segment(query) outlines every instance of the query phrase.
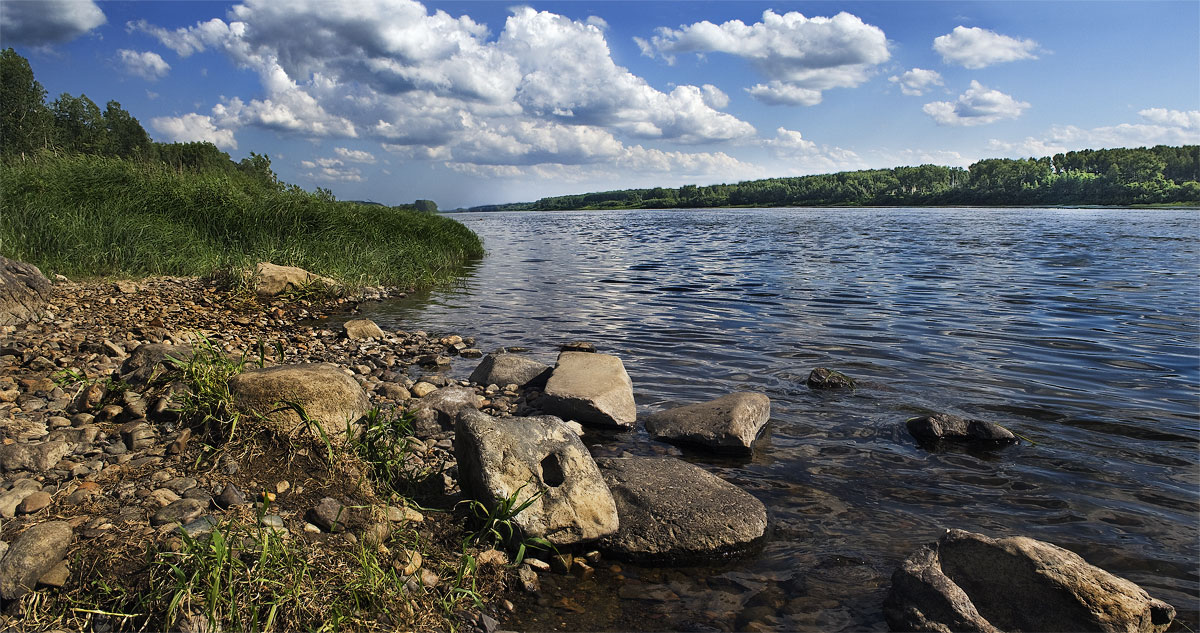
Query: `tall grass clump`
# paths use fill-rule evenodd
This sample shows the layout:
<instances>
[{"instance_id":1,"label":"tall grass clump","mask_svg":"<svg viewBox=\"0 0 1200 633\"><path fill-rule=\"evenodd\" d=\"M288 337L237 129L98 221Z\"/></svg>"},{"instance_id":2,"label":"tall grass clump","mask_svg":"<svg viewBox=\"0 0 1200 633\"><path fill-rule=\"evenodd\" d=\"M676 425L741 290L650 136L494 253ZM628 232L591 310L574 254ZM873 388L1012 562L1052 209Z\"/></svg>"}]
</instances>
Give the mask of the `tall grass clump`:
<instances>
[{"instance_id":1,"label":"tall grass clump","mask_svg":"<svg viewBox=\"0 0 1200 633\"><path fill-rule=\"evenodd\" d=\"M45 152L32 157L6 158L0 171L0 254L37 265L45 272L77 277L139 277L153 275L200 276L247 269L259 261L298 266L353 286L374 285L421 286L447 280L484 253L479 237L459 223L445 217L409 209L336 201L327 191L309 192L228 169L185 170L154 162L92 155Z\"/></svg>"}]
</instances>

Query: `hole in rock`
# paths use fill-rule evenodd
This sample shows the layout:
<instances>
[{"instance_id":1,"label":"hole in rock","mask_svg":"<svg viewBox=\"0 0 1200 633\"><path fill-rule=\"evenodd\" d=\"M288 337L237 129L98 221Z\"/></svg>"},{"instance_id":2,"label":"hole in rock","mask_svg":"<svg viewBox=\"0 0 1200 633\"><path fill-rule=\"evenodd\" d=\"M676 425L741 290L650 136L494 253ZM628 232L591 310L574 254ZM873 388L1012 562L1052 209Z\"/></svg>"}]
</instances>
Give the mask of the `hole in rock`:
<instances>
[{"instance_id":1,"label":"hole in rock","mask_svg":"<svg viewBox=\"0 0 1200 633\"><path fill-rule=\"evenodd\" d=\"M542 459L541 464L542 480L548 487L559 487L565 480L565 475L558 455L553 453Z\"/></svg>"}]
</instances>

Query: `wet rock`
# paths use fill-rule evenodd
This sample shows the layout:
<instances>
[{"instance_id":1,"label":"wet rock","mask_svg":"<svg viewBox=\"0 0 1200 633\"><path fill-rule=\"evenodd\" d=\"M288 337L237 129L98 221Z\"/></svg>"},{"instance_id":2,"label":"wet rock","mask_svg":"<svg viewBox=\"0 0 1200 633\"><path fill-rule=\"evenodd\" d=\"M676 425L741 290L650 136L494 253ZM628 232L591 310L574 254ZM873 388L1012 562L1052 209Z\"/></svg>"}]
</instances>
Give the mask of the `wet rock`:
<instances>
[{"instance_id":1,"label":"wet rock","mask_svg":"<svg viewBox=\"0 0 1200 633\"><path fill-rule=\"evenodd\" d=\"M174 522L184 524L191 522L200 516L208 505L197 499L184 498L173 502L155 512L151 519L151 524L155 526L163 525Z\"/></svg>"},{"instance_id":2,"label":"wet rock","mask_svg":"<svg viewBox=\"0 0 1200 633\"><path fill-rule=\"evenodd\" d=\"M52 290L51 284L36 266L13 260L0 256L0 326L20 324L40 316Z\"/></svg>"},{"instance_id":3,"label":"wet rock","mask_svg":"<svg viewBox=\"0 0 1200 633\"><path fill-rule=\"evenodd\" d=\"M527 536L544 538L556 545L566 545L596 539L614 533L618 527L617 509L595 463L578 437L558 419L551 416L495 418L475 411L468 411L459 416L455 431L454 449L458 463L459 483L465 494L480 501L491 509L515 494L518 503L533 499L532 503L515 517L515 522Z\"/></svg>"},{"instance_id":4,"label":"wet rock","mask_svg":"<svg viewBox=\"0 0 1200 633\"><path fill-rule=\"evenodd\" d=\"M23 532L11 543L8 551L0 563L0 596L5 600L16 600L33 589L39 579L48 572L65 557L73 537L73 531L68 523L61 521L51 521L34 525Z\"/></svg>"},{"instance_id":5,"label":"wet rock","mask_svg":"<svg viewBox=\"0 0 1200 633\"><path fill-rule=\"evenodd\" d=\"M674 458L627 457L601 459L597 461L615 500L620 518L620 529L617 534L601 541L601 547L619 558L652 562L683 562L713 559L751 549L761 541L767 525L766 510L762 503L750 494L694 465Z\"/></svg>"},{"instance_id":6,"label":"wet rock","mask_svg":"<svg viewBox=\"0 0 1200 633\"><path fill-rule=\"evenodd\" d=\"M950 530L936 542L919 548L893 573L891 589L884 603L884 614L891 629L898 631L1084 631L1157 633L1167 630L1175 615L1174 607L1153 598L1137 585L1087 563L1079 555L1046 542L1023 537L995 539L961 530Z\"/></svg>"},{"instance_id":7,"label":"wet rock","mask_svg":"<svg viewBox=\"0 0 1200 633\"><path fill-rule=\"evenodd\" d=\"M636 421L636 407L633 397L632 383L620 359L610 355L581 352L562 352L538 403L542 410L565 419L574 420L586 425L629 427Z\"/></svg>"},{"instance_id":8,"label":"wet rock","mask_svg":"<svg viewBox=\"0 0 1200 633\"><path fill-rule=\"evenodd\" d=\"M255 291L259 296L274 296L290 291L295 291L316 285L329 289L336 289L340 287L336 281L327 277L316 275L298 267L280 266L265 262L257 264L253 279Z\"/></svg>"},{"instance_id":9,"label":"wet rock","mask_svg":"<svg viewBox=\"0 0 1200 633\"><path fill-rule=\"evenodd\" d=\"M540 388L548 378L552 369L550 366L519 355L504 353L494 353L486 355L469 377L470 382L481 385L497 384L501 385L512 384Z\"/></svg>"},{"instance_id":10,"label":"wet rock","mask_svg":"<svg viewBox=\"0 0 1200 633\"><path fill-rule=\"evenodd\" d=\"M596 353L596 347L593 343L585 341L571 341L560 346L560 351L570 351L590 353Z\"/></svg>"},{"instance_id":11,"label":"wet rock","mask_svg":"<svg viewBox=\"0 0 1200 633\"><path fill-rule=\"evenodd\" d=\"M813 389L836 389L840 388L851 389L856 388L856 381L848 376L838 371L825 368L816 368L811 371L806 382L807 386Z\"/></svg>"},{"instance_id":12,"label":"wet rock","mask_svg":"<svg viewBox=\"0 0 1200 633\"><path fill-rule=\"evenodd\" d=\"M770 401L767 396L757 393L738 392L711 401L670 409L652 414L645 419L646 431L656 439L676 443L698 445L717 451L745 453L751 451L751 445L770 417Z\"/></svg>"},{"instance_id":13,"label":"wet rock","mask_svg":"<svg viewBox=\"0 0 1200 633\"><path fill-rule=\"evenodd\" d=\"M411 411L429 410L436 413L438 423L443 430L452 428L458 416L462 413L468 411L477 411L482 405L482 398L476 394L474 389L453 385L438 389L423 396L410 407Z\"/></svg>"},{"instance_id":14,"label":"wet rock","mask_svg":"<svg viewBox=\"0 0 1200 633\"><path fill-rule=\"evenodd\" d=\"M374 322L368 319L355 319L343 323L343 330L346 337L351 340L360 341L384 338L385 334Z\"/></svg>"},{"instance_id":15,"label":"wet rock","mask_svg":"<svg viewBox=\"0 0 1200 633\"><path fill-rule=\"evenodd\" d=\"M935 444L941 441L982 445L1001 445L1014 443L1018 440L1013 433L1002 426L991 422L976 420L968 420L948 414L936 414L934 415L909 419L906 423L907 430L921 443Z\"/></svg>"},{"instance_id":16,"label":"wet rock","mask_svg":"<svg viewBox=\"0 0 1200 633\"><path fill-rule=\"evenodd\" d=\"M280 406L280 402L290 402L301 406L309 419L319 424L330 441L339 444L345 441L347 429L356 423L371 407L366 393L358 383L336 366L328 363L308 363L247 370L231 379L229 385L235 407L244 414L258 415L277 432L288 435L304 430L308 425L293 408ZM314 437L320 434L313 428Z\"/></svg>"},{"instance_id":17,"label":"wet rock","mask_svg":"<svg viewBox=\"0 0 1200 633\"><path fill-rule=\"evenodd\" d=\"M131 385L139 388L162 376L174 370L176 362L188 362L194 357L194 351L191 347L170 345L158 343L147 343L137 346L122 364L120 370L120 378Z\"/></svg>"},{"instance_id":18,"label":"wet rock","mask_svg":"<svg viewBox=\"0 0 1200 633\"><path fill-rule=\"evenodd\" d=\"M35 472L43 472L53 467L60 460L71 452L71 447L66 441L46 441L31 443L16 443L0 447L0 470L4 471L25 470Z\"/></svg>"}]
</instances>

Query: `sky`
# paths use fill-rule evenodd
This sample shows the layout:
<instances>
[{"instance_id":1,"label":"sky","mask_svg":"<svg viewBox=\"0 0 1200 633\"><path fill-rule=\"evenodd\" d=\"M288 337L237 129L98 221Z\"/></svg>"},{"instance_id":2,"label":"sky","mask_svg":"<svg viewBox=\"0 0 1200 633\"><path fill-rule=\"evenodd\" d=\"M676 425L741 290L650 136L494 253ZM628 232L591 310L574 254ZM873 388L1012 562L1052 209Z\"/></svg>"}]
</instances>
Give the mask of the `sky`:
<instances>
[{"instance_id":1,"label":"sky","mask_svg":"<svg viewBox=\"0 0 1200 633\"><path fill-rule=\"evenodd\" d=\"M0 4L0 45L24 55L52 99L64 92L123 104L158 142L211 141L238 160L252 152L268 155L281 179L308 189L327 188L340 198L395 204L430 198L446 209L592 191L715 183L928 163L965 167L982 158L1043 156L1074 149L1200 144L1200 1L1082 2L780 2L728 1L419 2L412 0L295 0L94 2L90 0L3 0Z\"/></svg>"}]
</instances>

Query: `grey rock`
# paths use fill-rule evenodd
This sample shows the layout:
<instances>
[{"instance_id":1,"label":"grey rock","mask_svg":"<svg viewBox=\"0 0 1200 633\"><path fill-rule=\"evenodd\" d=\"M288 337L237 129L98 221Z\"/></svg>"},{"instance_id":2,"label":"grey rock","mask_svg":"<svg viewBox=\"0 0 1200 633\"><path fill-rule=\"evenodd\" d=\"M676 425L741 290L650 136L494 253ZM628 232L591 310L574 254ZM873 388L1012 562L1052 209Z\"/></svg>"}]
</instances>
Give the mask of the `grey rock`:
<instances>
[{"instance_id":1,"label":"grey rock","mask_svg":"<svg viewBox=\"0 0 1200 633\"><path fill-rule=\"evenodd\" d=\"M197 487L198 482L195 478L187 477L177 477L162 483L163 487L171 490L179 494L182 494Z\"/></svg>"},{"instance_id":2,"label":"grey rock","mask_svg":"<svg viewBox=\"0 0 1200 633\"><path fill-rule=\"evenodd\" d=\"M770 401L767 396L757 393L740 392L727 395L711 401L674 408L652 414L644 420L646 429L653 438L670 442L703 446L712 450L745 453L750 451L753 442L770 417Z\"/></svg>"},{"instance_id":3,"label":"grey rock","mask_svg":"<svg viewBox=\"0 0 1200 633\"><path fill-rule=\"evenodd\" d=\"M190 521L178 527L175 531L186 534L190 537L196 538L210 534L219 527L219 520L215 517L205 515Z\"/></svg>"},{"instance_id":4,"label":"grey rock","mask_svg":"<svg viewBox=\"0 0 1200 633\"><path fill-rule=\"evenodd\" d=\"M218 507L225 509L247 503L245 497L239 489L231 483L226 483L225 487L215 500Z\"/></svg>"},{"instance_id":5,"label":"grey rock","mask_svg":"<svg viewBox=\"0 0 1200 633\"><path fill-rule=\"evenodd\" d=\"M347 338L351 340L360 341L384 338L385 334L374 322L368 319L355 319L343 323L343 330Z\"/></svg>"},{"instance_id":6,"label":"grey rock","mask_svg":"<svg viewBox=\"0 0 1200 633\"><path fill-rule=\"evenodd\" d=\"M919 442L935 444L941 441L985 445L998 445L1014 443L1018 440L1013 433L999 424L977 420L968 420L948 414L937 414L929 416L913 418L906 422L907 429Z\"/></svg>"},{"instance_id":7,"label":"grey rock","mask_svg":"<svg viewBox=\"0 0 1200 633\"><path fill-rule=\"evenodd\" d=\"M433 411L436 415L437 421L442 430L453 428L456 419L461 413L469 411L477 411L482 404L482 398L472 389L455 385L440 388L429 393L418 400L410 407L410 411L415 412L426 410Z\"/></svg>"},{"instance_id":8,"label":"grey rock","mask_svg":"<svg viewBox=\"0 0 1200 633\"><path fill-rule=\"evenodd\" d=\"M144 420L136 420L122 425L119 430L121 438L125 445L129 450L137 450L152 446L157 438L157 432L155 428L150 425Z\"/></svg>"},{"instance_id":9,"label":"grey rock","mask_svg":"<svg viewBox=\"0 0 1200 633\"><path fill-rule=\"evenodd\" d=\"M339 445L344 443L347 433L370 408L368 396L361 386L337 366L327 363L308 363L247 370L228 381L236 409L245 414L261 416L267 425L283 435L292 435L303 431L308 425L293 408L279 406L279 402L290 402L300 405L311 420L319 424L330 441ZM310 429L314 437L321 437L316 429Z\"/></svg>"},{"instance_id":10,"label":"grey rock","mask_svg":"<svg viewBox=\"0 0 1200 633\"><path fill-rule=\"evenodd\" d=\"M20 479L8 490L0 494L0 517L7 518L14 518L17 508L24 499L32 494L41 490L41 484L32 479Z\"/></svg>"},{"instance_id":11,"label":"grey rock","mask_svg":"<svg viewBox=\"0 0 1200 633\"><path fill-rule=\"evenodd\" d=\"M325 497L305 514L305 520L319 527L326 532L341 532L349 528L358 527L362 522L362 516L358 509L344 504L330 497Z\"/></svg>"},{"instance_id":12,"label":"grey rock","mask_svg":"<svg viewBox=\"0 0 1200 633\"><path fill-rule=\"evenodd\" d=\"M626 457L601 459L597 461L616 503L621 522L618 534L600 541L602 548L618 558L649 562L685 562L709 560L750 550L761 542L767 525L767 515L764 505L752 495L692 464L673 458Z\"/></svg>"},{"instance_id":13,"label":"grey rock","mask_svg":"<svg viewBox=\"0 0 1200 633\"><path fill-rule=\"evenodd\" d=\"M36 266L13 260L0 256L0 325L18 325L40 316L52 290L52 285Z\"/></svg>"},{"instance_id":14,"label":"grey rock","mask_svg":"<svg viewBox=\"0 0 1200 633\"><path fill-rule=\"evenodd\" d=\"M65 557L73 537L73 531L68 523L61 521L49 521L32 526L20 534L10 545L9 550L0 563L0 596L5 600L16 600L33 589L39 579L48 572Z\"/></svg>"},{"instance_id":15,"label":"grey rock","mask_svg":"<svg viewBox=\"0 0 1200 633\"><path fill-rule=\"evenodd\" d=\"M1002 631L1100 631L1106 633L1159 633L1166 630L1174 619L1175 609L1161 600L1154 599L1136 584L1087 563L1077 554L1043 541L1022 537L996 539L962 530L949 530L937 542L920 547L893 573L891 589L884 603L884 615L891 629L898 631L968 631L986 633Z\"/></svg>"},{"instance_id":16,"label":"grey rock","mask_svg":"<svg viewBox=\"0 0 1200 633\"><path fill-rule=\"evenodd\" d=\"M174 370L177 362L187 362L191 360L195 353L191 347L170 345L158 343L145 343L134 349L121 365L119 375L123 381L136 387L142 387L154 380L165 375Z\"/></svg>"},{"instance_id":17,"label":"grey rock","mask_svg":"<svg viewBox=\"0 0 1200 633\"><path fill-rule=\"evenodd\" d=\"M132 419L145 418L148 408L148 404L140 393L130 390L126 390L122 395L122 399L124 415Z\"/></svg>"},{"instance_id":18,"label":"grey rock","mask_svg":"<svg viewBox=\"0 0 1200 633\"><path fill-rule=\"evenodd\" d=\"M457 460L460 486L466 494L490 508L515 495L518 503L533 499L532 503L515 517L515 521L526 536L541 537L556 545L567 545L597 539L614 533L618 528L617 507L595 463L577 435L559 419L552 416L495 418L476 411L469 411L460 415L455 431L454 447Z\"/></svg>"},{"instance_id":19,"label":"grey rock","mask_svg":"<svg viewBox=\"0 0 1200 633\"><path fill-rule=\"evenodd\" d=\"M45 471L53 467L60 460L71 452L71 447L66 441L45 441L32 443L16 443L0 447L0 470L5 471L24 470L36 472Z\"/></svg>"},{"instance_id":20,"label":"grey rock","mask_svg":"<svg viewBox=\"0 0 1200 633\"><path fill-rule=\"evenodd\" d=\"M158 526L175 522L182 524L188 523L199 517L208 506L198 499L184 498L173 502L155 512L151 519L151 525Z\"/></svg>"},{"instance_id":21,"label":"grey rock","mask_svg":"<svg viewBox=\"0 0 1200 633\"><path fill-rule=\"evenodd\" d=\"M582 352L562 352L538 403L543 410L564 419L577 421L583 424L612 427L630 427L636 422L636 407L633 396L632 383L620 359L610 355Z\"/></svg>"},{"instance_id":22,"label":"grey rock","mask_svg":"<svg viewBox=\"0 0 1200 633\"><path fill-rule=\"evenodd\" d=\"M514 384L521 386L539 387L545 383L552 370L550 366L519 355L504 353L493 353L485 356L469 377L470 382L482 385L496 384L501 385Z\"/></svg>"}]
</instances>

